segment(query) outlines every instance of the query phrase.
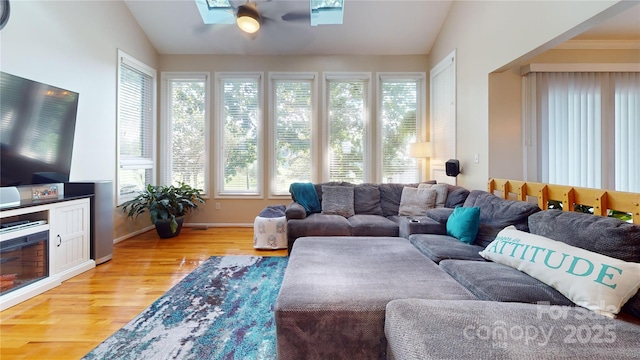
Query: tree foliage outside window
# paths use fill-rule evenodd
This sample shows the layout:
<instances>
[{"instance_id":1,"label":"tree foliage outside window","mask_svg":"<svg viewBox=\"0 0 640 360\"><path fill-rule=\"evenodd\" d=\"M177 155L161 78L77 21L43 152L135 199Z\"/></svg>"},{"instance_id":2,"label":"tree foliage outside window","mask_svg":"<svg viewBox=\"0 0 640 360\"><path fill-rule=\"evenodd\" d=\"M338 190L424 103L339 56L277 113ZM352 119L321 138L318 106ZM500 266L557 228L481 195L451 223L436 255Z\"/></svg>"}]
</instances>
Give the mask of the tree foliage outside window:
<instances>
[{"instance_id":1,"label":"tree foliage outside window","mask_svg":"<svg viewBox=\"0 0 640 360\"><path fill-rule=\"evenodd\" d=\"M329 102L328 106L329 138L329 181L342 181L354 183L363 183L365 175L365 122L366 110L365 106L366 86L366 80L356 80L344 81L338 80L328 82Z\"/></svg>"},{"instance_id":2,"label":"tree foliage outside window","mask_svg":"<svg viewBox=\"0 0 640 360\"><path fill-rule=\"evenodd\" d=\"M406 81L390 81L382 81L381 90L382 147L382 182L408 183L420 181L416 161L417 160L409 156L409 144L417 140L417 123L416 114L418 103L418 82L414 80Z\"/></svg>"},{"instance_id":3,"label":"tree foliage outside window","mask_svg":"<svg viewBox=\"0 0 640 360\"><path fill-rule=\"evenodd\" d=\"M275 175L272 186L274 194L288 194L289 185L294 182L311 182L312 157L311 150L312 141L311 137L312 115L312 80L274 80L274 95L275 151L274 155L275 163Z\"/></svg>"},{"instance_id":4,"label":"tree foliage outside window","mask_svg":"<svg viewBox=\"0 0 640 360\"><path fill-rule=\"evenodd\" d=\"M205 182L208 157L206 151L206 118L205 108L206 84L204 79L200 80L169 80L169 87L171 122L171 161L168 183L176 185L182 182L187 184L194 188L201 189L207 189Z\"/></svg>"},{"instance_id":5,"label":"tree foliage outside window","mask_svg":"<svg viewBox=\"0 0 640 360\"><path fill-rule=\"evenodd\" d=\"M260 169L258 162L258 154L260 111L259 103L260 99L259 93L260 83L257 79L224 79L222 87L223 95L223 117L224 137L222 147L222 156L224 176L222 188L222 192L234 192L255 193L259 191L258 176Z\"/></svg>"}]
</instances>

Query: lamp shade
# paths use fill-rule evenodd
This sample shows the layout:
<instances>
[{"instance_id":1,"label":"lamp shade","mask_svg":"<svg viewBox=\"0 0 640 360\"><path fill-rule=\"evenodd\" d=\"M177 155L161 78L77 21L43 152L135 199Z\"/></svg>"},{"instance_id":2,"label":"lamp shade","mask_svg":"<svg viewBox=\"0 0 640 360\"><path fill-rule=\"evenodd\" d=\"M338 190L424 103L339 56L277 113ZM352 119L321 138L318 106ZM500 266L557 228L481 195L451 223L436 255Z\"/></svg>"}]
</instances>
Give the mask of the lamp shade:
<instances>
[{"instance_id":1,"label":"lamp shade","mask_svg":"<svg viewBox=\"0 0 640 360\"><path fill-rule=\"evenodd\" d=\"M411 142L409 151L410 157L417 158L427 158L431 156L431 146L430 142L415 142L417 143L412 143Z\"/></svg>"},{"instance_id":2,"label":"lamp shade","mask_svg":"<svg viewBox=\"0 0 640 360\"><path fill-rule=\"evenodd\" d=\"M242 5L238 7L237 14L237 24L240 29L247 33L254 33L259 30L260 26L260 16L256 8L252 6L248 5Z\"/></svg>"}]
</instances>

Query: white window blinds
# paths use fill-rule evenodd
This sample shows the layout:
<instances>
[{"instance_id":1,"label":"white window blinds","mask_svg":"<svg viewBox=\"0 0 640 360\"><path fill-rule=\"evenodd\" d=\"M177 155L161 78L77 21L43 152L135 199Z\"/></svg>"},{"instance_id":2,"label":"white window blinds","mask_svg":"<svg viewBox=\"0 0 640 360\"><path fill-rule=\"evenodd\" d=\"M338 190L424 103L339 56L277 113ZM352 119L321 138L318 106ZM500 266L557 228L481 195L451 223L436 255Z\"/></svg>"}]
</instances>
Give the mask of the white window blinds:
<instances>
[{"instance_id":1,"label":"white window blinds","mask_svg":"<svg viewBox=\"0 0 640 360\"><path fill-rule=\"evenodd\" d=\"M417 117L421 110L419 106L419 96L420 80L410 79L394 79L390 77L381 77L380 82L380 96L382 152L382 182L393 183L411 183L420 181L420 174L416 159L409 156L409 145L419 139Z\"/></svg>"},{"instance_id":2,"label":"white window blinds","mask_svg":"<svg viewBox=\"0 0 640 360\"><path fill-rule=\"evenodd\" d=\"M163 125L163 145L161 152L163 157L162 178L163 183L177 185L180 181L207 193L208 155L207 136L208 122L207 95L207 74L163 74L166 107Z\"/></svg>"},{"instance_id":3,"label":"white window blinds","mask_svg":"<svg viewBox=\"0 0 640 360\"><path fill-rule=\"evenodd\" d=\"M543 168L543 181L556 184L597 188L601 187L601 157L602 149L601 136L602 104L600 84L600 75L593 73L547 73L545 77L548 83L548 95L542 99L543 113L545 106L548 116L542 118L542 133L548 140L548 145L542 147L543 157L549 165Z\"/></svg>"},{"instance_id":4,"label":"white window blinds","mask_svg":"<svg viewBox=\"0 0 640 360\"><path fill-rule=\"evenodd\" d=\"M327 78L327 97L328 101L327 108L328 143L329 163L329 181L344 181L354 183L361 183L367 180L366 156L367 150L368 103L368 79L353 79Z\"/></svg>"},{"instance_id":5,"label":"white window blinds","mask_svg":"<svg viewBox=\"0 0 640 360\"><path fill-rule=\"evenodd\" d=\"M284 195L289 194L289 185L294 182L312 182L312 156L313 84L314 78L307 77L300 79L272 79L272 94L274 142L273 165L273 174L271 184L271 191L273 195Z\"/></svg>"},{"instance_id":6,"label":"white window blinds","mask_svg":"<svg viewBox=\"0 0 640 360\"><path fill-rule=\"evenodd\" d=\"M261 86L261 77L257 75L234 75L220 77L219 82L218 96L221 96L220 103L220 109L221 125L219 141L219 161L222 165L219 194L233 194L256 195L260 193L261 162L258 150L261 136L261 96L260 92Z\"/></svg>"},{"instance_id":7,"label":"white window blinds","mask_svg":"<svg viewBox=\"0 0 640 360\"><path fill-rule=\"evenodd\" d=\"M613 75L615 87L615 170L615 186L616 190L633 192L640 192L640 73L617 73Z\"/></svg>"},{"instance_id":8,"label":"white window blinds","mask_svg":"<svg viewBox=\"0 0 640 360\"><path fill-rule=\"evenodd\" d=\"M638 73L604 72L533 72L526 75L525 87L528 103L525 107L527 111L525 141L528 162L537 165L528 167L533 179L556 184L597 188L607 188L623 191L640 191L640 143L640 130L638 125L640 97L640 80ZM529 144L530 135L534 143Z\"/></svg>"},{"instance_id":9,"label":"white window blinds","mask_svg":"<svg viewBox=\"0 0 640 360\"><path fill-rule=\"evenodd\" d=\"M155 133L155 71L147 66L123 53L120 53L118 96L118 136L119 158L118 188L119 202L125 200L154 181L154 175L155 159L154 155Z\"/></svg>"}]
</instances>

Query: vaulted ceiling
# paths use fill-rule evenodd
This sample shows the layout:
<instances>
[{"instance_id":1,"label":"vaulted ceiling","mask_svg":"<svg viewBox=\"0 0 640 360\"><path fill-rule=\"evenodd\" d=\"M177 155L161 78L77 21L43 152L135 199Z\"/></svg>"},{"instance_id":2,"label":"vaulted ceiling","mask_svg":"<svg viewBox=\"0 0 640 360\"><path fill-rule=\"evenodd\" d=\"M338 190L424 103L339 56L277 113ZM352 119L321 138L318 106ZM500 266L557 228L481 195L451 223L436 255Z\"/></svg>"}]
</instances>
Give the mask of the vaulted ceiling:
<instances>
[{"instance_id":1,"label":"vaulted ceiling","mask_svg":"<svg viewBox=\"0 0 640 360\"><path fill-rule=\"evenodd\" d=\"M289 13L309 11L310 0L254 0L262 16L267 17L254 39L244 33L234 24L223 24L205 25L194 0L123 0L160 54L235 54L258 55L334 55L338 54L371 55L397 55L428 54L436 39L452 4L451 0L436 1L426 0L345 0L343 25L310 26L308 20L285 21L282 16ZM580 40L589 39L606 40L611 39L640 40L640 6L636 6L626 12L579 36ZM233 0L237 6L243 0Z\"/></svg>"}]
</instances>

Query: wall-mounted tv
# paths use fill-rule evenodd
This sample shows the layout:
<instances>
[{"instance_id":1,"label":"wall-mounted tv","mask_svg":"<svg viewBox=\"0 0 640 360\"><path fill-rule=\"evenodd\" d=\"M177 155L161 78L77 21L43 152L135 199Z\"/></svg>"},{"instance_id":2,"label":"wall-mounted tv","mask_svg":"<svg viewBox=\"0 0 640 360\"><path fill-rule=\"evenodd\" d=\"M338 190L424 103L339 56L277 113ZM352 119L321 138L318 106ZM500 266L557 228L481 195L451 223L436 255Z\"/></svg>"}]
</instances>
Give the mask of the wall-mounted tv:
<instances>
[{"instance_id":1,"label":"wall-mounted tv","mask_svg":"<svg viewBox=\"0 0 640 360\"><path fill-rule=\"evenodd\" d=\"M0 72L0 179L0 186L19 186L23 185L68 182L70 171L79 94L74 92L12 75L4 72Z\"/></svg>"}]
</instances>

